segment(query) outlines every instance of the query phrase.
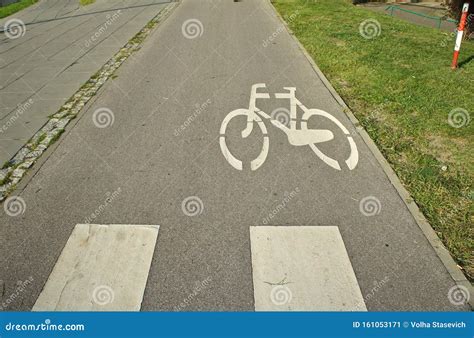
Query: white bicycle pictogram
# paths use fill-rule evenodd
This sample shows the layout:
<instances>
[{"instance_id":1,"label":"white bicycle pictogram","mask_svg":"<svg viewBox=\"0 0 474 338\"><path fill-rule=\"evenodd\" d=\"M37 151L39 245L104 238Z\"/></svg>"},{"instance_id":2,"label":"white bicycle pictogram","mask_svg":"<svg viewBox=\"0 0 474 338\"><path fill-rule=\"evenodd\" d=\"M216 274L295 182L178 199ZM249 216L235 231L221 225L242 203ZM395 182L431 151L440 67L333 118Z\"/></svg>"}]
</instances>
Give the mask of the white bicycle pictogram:
<instances>
[{"instance_id":1,"label":"white bicycle pictogram","mask_svg":"<svg viewBox=\"0 0 474 338\"><path fill-rule=\"evenodd\" d=\"M357 165L359 156L357 147L349 132L340 121L333 116L323 110L306 108L296 97L296 87L284 87L288 92L275 94L275 98L280 99L289 99L291 107L290 112L290 123L289 127L257 108L256 103L256 99L270 99L269 93L258 93L258 89L267 87L264 83L252 85L249 107L248 109L237 109L229 113L224 119L221 125L219 138L221 151L231 166L238 170L243 170L243 165L242 161L233 156L227 145L226 138L226 133L229 122L235 117L244 116L247 118L247 127L241 132L242 138L247 138L253 131L254 125L258 125L263 135L263 143L262 148L258 156L250 162L250 166L251 170L256 170L262 166L267 157L269 149L269 137L266 126L262 119L268 119L276 127L283 131L287 136L289 143L294 146L304 146L308 145L319 158L331 167L337 170L341 170L341 164L335 159L330 157L322 152L315 144L327 142L334 139L334 135L331 130L323 129L308 129L308 120L314 116L321 116L326 118L333 122L342 132L345 135L350 146L350 154L345 163L349 170L353 170ZM297 110L298 106L304 113L301 119L300 129L297 129Z\"/></svg>"}]
</instances>

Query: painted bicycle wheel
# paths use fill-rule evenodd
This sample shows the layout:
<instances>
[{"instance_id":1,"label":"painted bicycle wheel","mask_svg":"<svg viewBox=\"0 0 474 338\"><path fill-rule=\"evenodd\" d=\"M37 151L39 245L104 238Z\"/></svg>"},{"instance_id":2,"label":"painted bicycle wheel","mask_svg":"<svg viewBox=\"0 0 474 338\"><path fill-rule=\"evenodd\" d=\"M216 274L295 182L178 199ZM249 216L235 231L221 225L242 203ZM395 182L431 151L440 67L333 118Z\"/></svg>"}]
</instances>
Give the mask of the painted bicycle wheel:
<instances>
[{"instance_id":1,"label":"painted bicycle wheel","mask_svg":"<svg viewBox=\"0 0 474 338\"><path fill-rule=\"evenodd\" d=\"M250 162L250 167L252 171L257 170L265 161L268 154L269 146L269 139L266 127L260 117L247 109L238 109L229 113L224 119L221 125L219 141L221 150L223 154L226 159L235 169L239 170L243 170L243 165L242 161L236 158L231 152L228 147L226 137L226 133L229 122L233 119L237 117L245 117L247 120L249 116L253 116L251 121L247 123L256 123L262 132L263 138L262 148L257 158Z\"/></svg>"},{"instance_id":2,"label":"painted bicycle wheel","mask_svg":"<svg viewBox=\"0 0 474 338\"><path fill-rule=\"evenodd\" d=\"M351 170L352 170L357 166L359 155L357 147L352 137L349 132L340 121L333 116L326 112L318 109L308 109L303 115L301 125L301 130L308 130L307 124L310 117L315 116L320 116L324 117L328 119L336 125L343 133L345 135L350 147L350 155L345 161L346 166ZM310 144L309 146L318 157L331 167L337 170L341 170L341 166L339 162L323 153L315 144Z\"/></svg>"}]
</instances>

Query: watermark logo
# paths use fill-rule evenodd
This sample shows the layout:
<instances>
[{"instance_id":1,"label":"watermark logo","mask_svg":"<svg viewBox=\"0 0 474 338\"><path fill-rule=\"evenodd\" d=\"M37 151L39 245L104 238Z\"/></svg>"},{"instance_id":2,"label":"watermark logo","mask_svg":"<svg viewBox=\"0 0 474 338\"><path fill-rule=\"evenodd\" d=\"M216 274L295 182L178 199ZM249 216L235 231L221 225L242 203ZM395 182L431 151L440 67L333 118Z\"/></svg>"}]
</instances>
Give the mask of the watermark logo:
<instances>
[{"instance_id":1,"label":"watermark logo","mask_svg":"<svg viewBox=\"0 0 474 338\"><path fill-rule=\"evenodd\" d=\"M360 201L359 205L359 209L362 214L369 217L372 216L378 215L381 211L381 203L379 199L373 196L367 196L369 197L365 197Z\"/></svg>"},{"instance_id":2,"label":"watermark logo","mask_svg":"<svg viewBox=\"0 0 474 338\"><path fill-rule=\"evenodd\" d=\"M24 214L26 210L26 203L23 198L22 198L18 196L11 196L6 199L4 205L4 209L5 213L9 216L14 217Z\"/></svg>"},{"instance_id":3,"label":"watermark logo","mask_svg":"<svg viewBox=\"0 0 474 338\"><path fill-rule=\"evenodd\" d=\"M466 109L460 108L454 108L448 115L448 124L451 126L455 128L461 128L470 124L471 118L469 113Z\"/></svg>"},{"instance_id":4,"label":"watermark logo","mask_svg":"<svg viewBox=\"0 0 474 338\"><path fill-rule=\"evenodd\" d=\"M7 21L4 26L4 32L6 36L10 39L16 39L24 36L26 32L26 27L23 21L19 19L14 18Z\"/></svg>"},{"instance_id":5,"label":"watermark logo","mask_svg":"<svg viewBox=\"0 0 474 338\"><path fill-rule=\"evenodd\" d=\"M291 302L292 298L292 293L290 289L290 288L285 285L277 285L272 288L270 296L271 300L275 305L280 306L285 305Z\"/></svg>"},{"instance_id":6,"label":"watermark logo","mask_svg":"<svg viewBox=\"0 0 474 338\"><path fill-rule=\"evenodd\" d=\"M199 20L194 18L193 19L189 19L185 21L182 25L182 33L185 38L190 39L194 39L202 36L204 31L203 23Z\"/></svg>"},{"instance_id":7,"label":"watermark logo","mask_svg":"<svg viewBox=\"0 0 474 338\"><path fill-rule=\"evenodd\" d=\"M274 110L273 110L271 114L271 116L272 120L276 120L282 124L288 127L289 127L290 123L290 112L288 109L284 108L278 108Z\"/></svg>"},{"instance_id":8,"label":"watermark logo","mask_svg":"<svg viewBox=\"0 0 474 338\"><path fill-rule=\"evenodd\" d=\"M359 27L359 31L360 35L366 39L373 39L379 36L380 36L382 31L380 22L374 19L367 19L361 23Z\"/></svg>"},{"instance_id":9,"label":"watermark logo","mask_svg":"<svg viewBox=\"0 0 474 338\"><path fill-rule=\"evenodd\" d=\"M93 116L93 122L96 127L103 129L113 125L115 118L114 114L110 109L103 107L94 111Z\"/></svg>"},{"instance_id":10,"label":"watermark logo","mask_svg":"<svg viewBox=\"0 0 474 338\"><path fill-rule=\"evenodd\" d=\"M115 295L113 289L110 287L106 285L100 285L93 290L92 297L93 301L97 304L103 306L112 303L114 300Z\"/></svg>"},{"instance_id":11,"label":"watermark logo","mask_svg":"<svg viewBox=\"0 0 474 338\"><path fill-rule=\"evenodd\" d=\"M448 298L450 302L454 305L458 306L463 305L468 303L470 299L470 295L469 290L465 287L461 285L456 285L452 287L451 287L448 292Z\"/></svg>"},{"instance_id":12,"label":"watermark logo","mask_svg":"<svg viewBox=\"0 0 474 338\"><path fill-rule=\"evenodd\" d=\"M199 197L195 196L189 196L182 201L182 205L181 206L183 213L187 216L192 217L196 216L201 215L204 209L204 205L202 200Z\"/></svg>"}]
</instances>

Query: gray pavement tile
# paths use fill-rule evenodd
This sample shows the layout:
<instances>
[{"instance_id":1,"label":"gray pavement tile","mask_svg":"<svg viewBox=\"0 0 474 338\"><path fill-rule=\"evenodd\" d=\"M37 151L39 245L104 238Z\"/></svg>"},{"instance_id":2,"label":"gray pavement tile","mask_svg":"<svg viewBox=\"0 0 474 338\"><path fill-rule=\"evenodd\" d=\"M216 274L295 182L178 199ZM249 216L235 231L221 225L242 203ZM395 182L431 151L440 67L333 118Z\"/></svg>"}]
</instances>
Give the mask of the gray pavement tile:
<instances>
[{"instance_id":1,"label":"gray pavement tile","mask_svg":"<svg viewBox=\"0 0 474 338\"><path fill-rule=\"evenodd\" d=\"M27 97L31 96L31 94L24 93L18 92L11 93L2 91L1 93L0 91L0 105L4 108L12 108L17 107L17 105L25 101Z\"/></svg>"},{"instance_id":2,"label":"gray pavement tile","mask_svg":"<svg viewBox=\"0 0 474 338\"><path fill-rule=\"evenodd\" d=\"M62 98L50 99L46 99L37 95L32 98L33 102L32 107L28 109L27 114L31 114L31 116L41 118L45 118L57 112L57 111L63 104L65 100Z\"/></svg>"},{"instance_id":3,"label":"gray pavement tile","mask_svg":"<svg viewBox=\"0 0 474 338\"><path fill-rule=\"evenodd\" d=\"M24 143L28 141L28 139L21 139L9 140L11 139L4 140L2 139L0 143L0 158L5 160L1 161L0 160L1 165L2 165L14 156L19 149L24 145Z\"/></svg>"},{"instance_id":4,"label":"gray pavement tile","mask_svg":"<svg viewBox=\"0 0 474 338\"><path fill-rule=\"evenodd\" d=\"M0 124L0 128L2 128L3 132L0 132L0 140L19 140L17 139L26 140L30 139L33 132L34 133L42 127L46 123L46 119L31 118L27 116L20 116L14 120L10 118L17 115L11 114ZM11 150L14 148L10 148Z\"/></svg>"},{"instance_id":5,"label":"gray pavement tile","mask_svg":"<svg viewBox=\"0 0 474 338\"><path fill-rule=\"evenodd\" d=\"M62 99L64 102L72 96L71 93L75 92L80 88L82 84L76 81L71 83L57 83L54 80L39 90L35 95L39 97L44 100L53 100Z\"/></svg>"},{"instance_id":6,"label":"gray pavement tile","mask_svg":"<svg viewBox=\"0 0 474 338\"><path fill-rule=\"evenodd\" d=\"M1 105L5 112L10 111L34 92L38 104L28 114L38 114L38 118L43 118L55 112L61 105L57 99L66 100L111 57L164 6L145 6L156 1L144 0L102 1L83 7L54 0L43 0L42 2L14 15L27 23L25 36L12 40L2 36L3 42L0 47L0 73L4 87L0 91ZM122 10L115 20L102 31L105 22L116 14L118 9ZM97 37L93 43L88 40L98 32ZM4 23L6 19L1 19L0 24Z\"/></svg>"}]
</instances>

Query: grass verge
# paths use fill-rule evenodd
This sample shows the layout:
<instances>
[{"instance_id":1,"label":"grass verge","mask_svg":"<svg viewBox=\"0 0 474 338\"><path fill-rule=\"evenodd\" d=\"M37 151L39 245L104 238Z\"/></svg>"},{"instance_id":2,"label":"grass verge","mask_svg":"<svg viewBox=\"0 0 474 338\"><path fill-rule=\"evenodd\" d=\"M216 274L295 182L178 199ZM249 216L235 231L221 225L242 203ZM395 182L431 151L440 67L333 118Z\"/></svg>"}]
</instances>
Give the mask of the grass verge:
<instances>
[{"instance_id":1,"label":"grass verge","mask_svg":"<svg viewBox=\"0 0 474 338\"><path fill-rule=\"evenodd\" d=\"M8 5L4 7L0 7L0 18L3 18L11 15L37 2L39 0L22 0L18 2Z\"/></svg>"},{"instance_id":2,"label":"grass verge","mask_svg":"<svg viewBox=\"0 0 474 338\"><path fill-rule=\"evenodd\" d=\"M455 37L438 30L419 26L353 5L347 0L273 0L274 6L287 21L294 34L305 47L376 143L449 251L470 280L474 280L473 200L474 160L472 153L474 137L474 123L469 123L474 113L474 42L463 42L460 60L461 68L456 71L450 69ZM374 20L376 34L371 38L364 38L360 30L362 22L370 19Z\"/></svg>"}]
</instances>

